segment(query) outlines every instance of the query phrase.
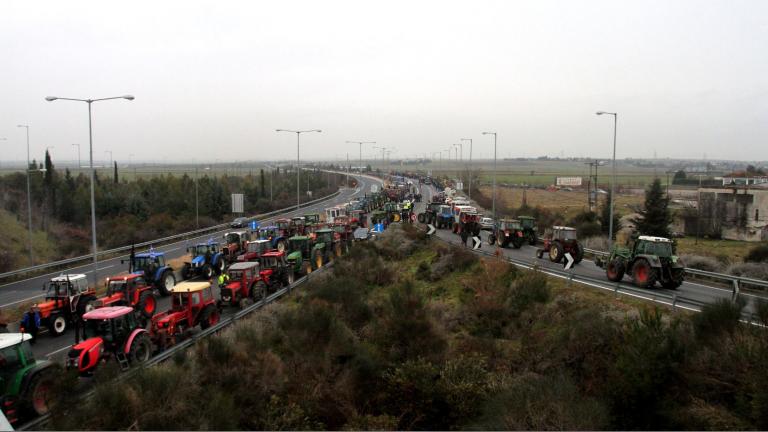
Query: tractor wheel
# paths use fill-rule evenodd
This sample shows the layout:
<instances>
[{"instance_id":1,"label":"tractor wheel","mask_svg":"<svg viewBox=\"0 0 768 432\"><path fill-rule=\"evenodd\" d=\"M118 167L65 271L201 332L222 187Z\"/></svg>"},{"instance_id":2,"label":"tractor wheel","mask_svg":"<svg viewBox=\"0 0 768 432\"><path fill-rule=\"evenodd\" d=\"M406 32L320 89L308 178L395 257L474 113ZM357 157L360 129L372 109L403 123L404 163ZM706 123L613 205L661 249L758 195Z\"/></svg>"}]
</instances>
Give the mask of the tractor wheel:
<instances>
[{"instance_id":1,"label":"tractor wheel","mask_svg":"<svg viewBox=\"0 0 768 432\"><path fill-rule=\"evenodd\" d=\"M146 318L150 319L154 316L156 309L157 301L154 295L150 291L146 291L141 294L138 302L137 307L141 315Z\"/></svg>"},{"instance_id":2,"label":"tractor wheel","mask_svg":"<svg viewBox=\"0 0 768 432\"><path fill-rule=\"evenodd\" d=\"M575 242L573 247L574 257L574 264L577 264L581 262L583 258L584 254L584 250L582 246L577 242Z\"/></svg>"},{"instance_id":3,"label":"tractor wheel","mask_svg":"<svg viewBox=\"0 0 768 432\"><path fill-rule=\"evenodd\" d=\"M671 289L676 289L681 286L684 280L684 270L680 269L670 269L670 279L663 282L662 285L664 288Z\"/></svg>"},{"instance_id":4,"label":"tractor wheel","mask_svg":"<svg viewBox=\"0 0 768 432\"><path fill-rule=\"evenodd\" d=\"M55 315L51 315L49 319L49 329L50 333L54 336L60 336L67 330L68 324L66 317L61 314L57 314Z\"/></svg>"},{"instance_id":5,"label":"tractor wheel","mask_svg":"<svg viewBox=\"0 0 768 432\"><path fill-rule=\"evenodd\" d=\"M22 396L23 404L23 409L38 416L47 415L52 404L51 391L54 384L54 377L53 370L49 368L41 371L32 377Z\"/></svg>"},{"instance_id":6,"label":"tractor wheel","mask_svg":"<svg viewBox=\"0 0 768 432\"><path fill-rule=\"evenodd\" d=\"M166 270L162 275L160 280L159 287L158 286L160 293L164 296L169 296L176 282L175 277L172 270Z\"/></svg>"},{"instance_id":7,"label":"tractor wheel","mask_svg":"<svg viewBox=\"0 0 768 432\"><path fill-rule=\"evenodd\" d=\"M617 282L622 280L626 270L623 260L616 258L607 263L606 268L606 273L607 277L610 281Z\"/></svg>"},{"instance_id":8,"label":"tractor wheel","mask_svg":"<svg viewBox=\"0 0 768 432\"><path fill-rule=\"evenodd\" d=\"M523 238L513 235L511 242L514 249L520 249L523 245Z\"/></svg>"},{"instance_id":9,"label":"tractor wheel","mask_svg":"<svg viewBox=\"0 0 768 432\"><path fill-rule=\"evenodd\" d=\"M417 218L418 222L424 224L425 222L425 214L423 213L419 213L417 216Z\"/></svg>"},{"instance_id":10,"label":"tractor wheel","mask_svg":"<svg viewBox=\"0 0 768 432\"><path fill-rule=\"evenodd\" d=\"M262 281L258 281L251 286L249 294L250 298L257 302L262 301L266 297L267 293L267 288L266 284Z\"/></svg>"},{"instance_id":11,"label":"tractor wheel","mask_svg":"<svg viewBox=\"0 0 768 432\"><path fill-rule=\"evenodd\" d=\"M336 243L334 246L334 253L336 257L340 257L342 254L342 250L341 243Z\"/></svg>"},{"instance_id":12,"label":"tractor wheel","mask_svg":"<svg viewBox=\"0 0 768 432\"><path fill-rule=\"evenodd\" d=\"M276 249L281 252L285 252L286 248L286 241L282 239L278 241L276 245Z\"/></svg>"},{"instance_id":13,"label":"tractor wheel","mask_svg":"<svg viewBox=\"0 0 768 432\"><path fill-rule=\"evenodd\" d=\"M302 273L303 275L307 275L311 273L313 269L311 263L308 261L303 261L302 266Z\"/></svg>"},{"instance_id":14,"label":"tractor wheel","mask_svg":"<svg viewBox=\"0 0 768 432\"><path fill-rule=\"evenodd\" d=\"M490 233L487 238L488 244L492 246L495 243L496 239L494 234L492 233Z\"/></svg>"},{"instance_id":15,"label":"tractor wheel","mask_svg":"<svg viewBox=\"0 0 768 432\"><path fill-rule=\"evenodd\" d=\"M221 274L224 273L226 266L226 260L220 257L218 263L214 266L216 266L216 272L217 274Z\"/></svg>"},{"instance_id":16,"label":"tractor wheel","mask_svg":"<svg viewBox=\"0 0 768 432\"><path fill-rule=\"evenodd\" d=\"M322 253L318 250L314 250L313 252L312 261L313 269L317 270L323 266L323 258Z\"/></svg>"},{"instance_id":17,"label":"tractor wheel","mask_svg":"<svg viewBox=\"0 0 768 432\"><path fill-rule=\"evenodd\" d=\"M537 241L537 240L536 236L534 232L529 232L528 237L528 241L529 245L533 246L536 245Z\"/></svg>"},{"instance_id":18,"label":"tractor wheel","mask_svg":"<svg viewBox=\"0 0 768 432\"><path fill-rule=\"evenodd\" d=\"M250 298L241 298L238 303L238 305L240 309L244 309L254 304L254 301Z\"/></svg>"},{"instance_id":19,"label":"tractor wheel","mask_svg":"<svg viewBox=\"0 0 768 432\"><path fill-rule=\"evenodd\" d=\"M213 277L214 273L213 269L210 265L206 264L205 264L202 269L202 274L205 278L209 280Z\"/></svg>"},{"instance_id":20,"label":"tractor wheel","mask_svg":"<svg viewBox=\"0 0 768 432\"><path fill-rule=\"evenodd\" d=\"M557 242L553 242L550 247L549 256L551 262L558 263L563 259L564 255L564 249L561 243Z\"/></svg>"},{"instance_id":21,"label":"tractor wheel","mask_svg":"<svg viewBox=\"0 0 768 432\"><path fill-rule=\"evenodd\" d=\"M503 248L506 246L506 242L504 236L500 235L496 240L498 246L502 248Z\"/></svg>"},{"instance_id":22,"label":"tractor wheel","mask_svg":"<svg viewBox=\"0 0 768 432\"><path fill-rule=\"evenodd\" d=\"M141 333L136 336L129 349L129 359L132 364L139 365L146 363L150 359L152 348L151 342L146 333Z\"/></svg>"},{"instance_id":23,"label":"tractor wheel","mask_svg":"<svg viewBox=\"0 0 768 432\"><path fill-rule=\"evenodd\" d=\"M182 280L187 280L190 278L191 274L191 267L189 263L185 263L182 268L181 271L181 276Z\"/></svg>"},{"instance_id":24,"label":"tractor wheel","mask_svg":"<svg viewBox=\"0 0 768 432\"><path fill-rule=\"evenodd\" d=\"M545 249L537 249L536 252L536 256L538 259L542 259L545 251L543 250Z\"/></svg>"},{"instance_id":25,"label":"tractor wheel","mask_svg":"<svg viewBox=\"0 0 768 432\"><path fill-rule=\"evenodd\" d=\"M204 330L218 323L220 318L218 310L212 305L208 305L202 312L200 320L200 327Z\"/></svg>"},{"instance_id":26,"label":"tractor wheel","mask_svg":"<svg viewBox=\"0 0 768 432\"><path fill-rule=\"evenodd\" d=\"M650 263L644 259L638 259L634 264L632 268L632 273L633 283L637 286L643 288L650 288L655 285L657 278L657 274L655 269L651 267Z\"/></svg>"}]
</instances>

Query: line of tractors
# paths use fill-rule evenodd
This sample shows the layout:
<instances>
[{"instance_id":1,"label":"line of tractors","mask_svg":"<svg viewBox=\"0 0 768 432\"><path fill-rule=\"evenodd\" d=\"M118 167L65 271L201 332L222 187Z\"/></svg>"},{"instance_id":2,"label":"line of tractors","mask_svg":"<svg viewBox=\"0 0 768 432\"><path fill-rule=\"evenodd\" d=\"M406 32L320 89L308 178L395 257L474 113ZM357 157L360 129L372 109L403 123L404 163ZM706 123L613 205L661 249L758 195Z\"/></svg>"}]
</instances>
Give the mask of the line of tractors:
<instances>
[{"instance_id":1,"label":"line of tractors","mask_svg":"<svg viewBox=\"0 0 768 432\"><path fill-rule=\"evenodd\" d=\"M184 281L177 283L176 273L167 261L164 253L151 250L138 253L131 252L127 260L128 273L107 277L103 292L89 285L85 274L65 274L52 278L44 284L45 298L31 307L21 320L18 333L0 333L0 406L10 422L15 423L21 418L45 414L49 410L48 397L56 372L56 365L49 360L36 359L31 348L42 327L53 337L62 336L69 328L74 327L75 341L66 356L65 367L77 370L81 376L90 376L103 362L114 359L122 370L145 363L156 353L176 344L196 328L206 329L216 324L225 308L246 308L349 251L354 241L354 230L369 227L369 213L381 212L390 199L384 192L378 192L326 210L324 217L316 213L290 218L277 219L273 224L224 233L223 242L211 240L187 247L190 258L179 271ZM158 296L170 296L171 304L168 310L158 312ZM212 278L221 274L220 283L212 284Z\"/></svg>"}]
</instances>

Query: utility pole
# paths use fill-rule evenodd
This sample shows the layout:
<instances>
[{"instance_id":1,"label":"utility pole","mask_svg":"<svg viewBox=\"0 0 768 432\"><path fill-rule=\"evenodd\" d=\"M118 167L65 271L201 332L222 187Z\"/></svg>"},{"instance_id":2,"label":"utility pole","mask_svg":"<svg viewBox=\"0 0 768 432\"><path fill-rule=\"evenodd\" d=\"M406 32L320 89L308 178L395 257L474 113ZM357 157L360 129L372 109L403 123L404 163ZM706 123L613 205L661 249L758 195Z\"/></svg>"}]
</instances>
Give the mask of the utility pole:
<instances>
[{"instance_id":1,"label":"utility pole","mask_svg":"<svg viewBox=\"0 0 768 432\"><path fill-rule=\"evenodd\" d=\"M613 148L612 169L611 190L609 218L609 248L612 248L613 244L613 220L615 197L616 169L616 146L617 124L617 113L613 113L601 111L597 111L596 115L612 115L614 118L614 127Z\"/></svg>"}]
</instances>

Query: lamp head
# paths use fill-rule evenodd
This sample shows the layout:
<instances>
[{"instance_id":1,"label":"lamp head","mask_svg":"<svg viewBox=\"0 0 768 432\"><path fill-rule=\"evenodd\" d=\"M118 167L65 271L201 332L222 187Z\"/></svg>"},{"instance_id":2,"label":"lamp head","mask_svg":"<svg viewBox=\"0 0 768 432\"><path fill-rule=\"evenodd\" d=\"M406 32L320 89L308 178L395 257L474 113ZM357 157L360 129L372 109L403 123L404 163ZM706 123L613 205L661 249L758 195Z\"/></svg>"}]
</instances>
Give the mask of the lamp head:
<instances>
[{"instance_id":1,"label":"lamp head","mask_svg":"<svg viewBox=\"0 0 768 432\"><path fill-rule=\"evenodd\" d=\"M132 95L126 95L121 97L123 98L130 101L134 100L136 98Z\"/></svg>"},{"instance_id":2,"label":"lamp head","mask_svg":"<svg viewBox=\"0 0 768 432\"><path fill-rule=\"evenodd\" d=\"M50 102L53 101L57 100L59 98L52 96L49 96L45 97L45 100Z\"/></svg>"},{"instance_id":3,"label":"lamp head","mask_svg":"<svg viewBox=\"0 0 768 432\"><path fill-rule=\"evenodd\" d=\"M597 114L595 115L600 115L607 114L603 111L599 111L595 113Z\"/></svg>"}]
</instances>

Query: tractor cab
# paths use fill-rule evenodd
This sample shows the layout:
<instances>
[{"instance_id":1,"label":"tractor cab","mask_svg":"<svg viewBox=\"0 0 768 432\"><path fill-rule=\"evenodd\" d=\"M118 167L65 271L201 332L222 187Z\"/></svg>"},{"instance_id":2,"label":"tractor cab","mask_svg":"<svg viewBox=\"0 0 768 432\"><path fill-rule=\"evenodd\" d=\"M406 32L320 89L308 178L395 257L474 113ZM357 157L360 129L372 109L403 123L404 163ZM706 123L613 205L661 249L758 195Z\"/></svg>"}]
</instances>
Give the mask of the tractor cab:
<instances>
[{"instance_id":1,"label":"tractor cab","mask_svg":"<svg viewBox=\"0 0 768 432\"><path fill-rule=\"evenodd\" d=\"M249 298L250 292L250 288L254 281L258 280L260 267L259 262L238 262L229 267L227 273L230 279L224 286L219 286L220 298L220 305L236 305L240 304L241 300ZM245 307L245 304L240 305Z\"/></svg>"},{"instance_id":2,"label":"tractor cab","mask_svg":"<svg viewBox=\"0 0 768 432\"><path fill-rule=\"evenodd\" d=\"M262 258L262 267L264 270L271 269L277 269L286 265L286 256L284 252L276 251L272 251L265 254Z\"/></svg>"},{"instance_id":3,"label":"tractor cab","mask_svg":"<svg viewBox=\"0 0 768 432\"><path fill-rule=\"evenodd\" d=\"M51 300L64 299L71 300L75 297L90 291L88 288L88 283L85 274L73 274L71 275L63 275L53 278L45 283L43 288L46 292L45 300Z\"/></svg>"},{"instance_id":4,"label":"tractor cab","mask_svg":"<svg viewBox=\"0 0 768 432\"><path fill-rule=\"evenodd\" d=\"M192 246L188 248L188 252L195 257L203 257L215 254L219 252L219 246L218 242L209 242L207 243L202 243Z\"/></svg>"},{"instance_id":5,"label":"tractor cab","mask_svg":"<svg viewBox=\"0 0 768 432\"><path fill-rule=\"evenodd\" d=\"M279 236L279 230L277 226L271 225L272 226L267 226L259 228L259 239L265 239L271 241L275 238Z\"/></svg>"},{"instance_id":6,"label":"tractor cab","mask_svg":"<svg viewBox=\"0 0 768 432\"><path fill-rule=\"evenodd\" d=\"M563 226L553 226L551 238L562 241L572 241L577 239L577 232L575 228Z\"/></svg>"},{"instance_id":7,"label":"tractor cab","mask_svg":"<svg viewBox=\"0 0 768 432\"><path fill-rule=\"evenodd\" d=\"M291 232L292 226L291 219L282 218L275 221L275 225L281 236L285 237L289 237L292 233Z\"/></svg>"},{"instance_id":8,"label":"tractor cab","mask_svg":"<svg viewBox=\"0 0 768 432\"><path fill-rule=\"evenodd\" d=\"M228 254L233 255L245 248L245 245L250 238L250 235L248 231L235 231L231 232L227 232L223 237L225 241L225 248Z\"/></svg>"},{"instance_id":9,"label":"tractor cab","mask_svg":"<svg viewBox=\"0 0 768 432\"><path fill-rule=\"evenodd\" d=\"M645 236L639 236L634 242L633 247L634 255L654 255L660 258L671 258L675 255L673 241L669 239L661 237Z\"/></svg>"},{"instance_id":10,"label":"tractor cab","mask_svg":"<svg viewBox=\"0 0 768 432\"><path fill-rule=\"evenodd\" d=\"M139 272L144 273L146 278L150 275L154 275L155 271L158 269L166 266L164 253L160 252L147 252L135 254L129 262L130 267L129 272Z\"/></svg>"},{"instance_id":11,"label":"tractor cab","mask_svg":"<svg viewBox=\"0 0 768 432\"><path fill-rule=\"evenodd\" d=\"M304 217L294 217L291 219L292 229L292 234L295 235L303 235L305 230L306 222Z\"/></svg>"},{"instance_id":12,"label":"tractor cab","mask_svg":"<svg viewBox=\"0 0 768 432\"><path fill-rule=\"evenodd\" d=\"M353 228L366 227L367 225L367 215L365 211L361 209L350 210L350 224Z\"/></svg>"},{"instance_id":13,"label":"tractor cab","mask_svg":"<svg viewBox=\"0 0 768 432\"><path fill-rule=\"evenodd\" d=\"M263 239L248 242L246 252L238 257L237 259L239 262L252 261L256 261L266 252L272 249L271 246L271 241Z\"/></svg>"},{"instance_id":14,"label":"tractor cab","mask_svg":"<svg viewBox=\"0 0 768 432\"><path fill-rule=\"evenodd\" d=\"M305 225L309 226L310 225L314 225L320 223L320 214L314 213L310 214L306 214L304 215L304 219Z\"/></svg>"},{"instance_id":15,"label":"tractor cab","mask_svg":"<svg viewBox=\"0 0 768 432\"><path fill-rule=\"evenodd\" d=\"M308 257L310 249L310 241L309 237L305 236L295 236L290 238L288 243L290 252L289 256L296 252L300 252L301 256Z\"/></svg>"},{"instance_id":16,"label":"tractor cab","mask_svg":"<svg viewBox=\"0 0 768 432\"><path fill-rule=\"evenodd\" d=\"M150 359L151 353L151 344L147 332L136 318L133 308L125 306L114 306L97 309L84 314L80 334L83 342L76 343L68 353L66 364L67 368L76 368L81 375L90 375L106 355L113 354L123 370L127 369L131 363L143 363Z\"/></svg>"},{"instance_id":17,"label":"tractor cab","mask_svg":"<svg viewBox=\"0 0 768 432\"><path fill-rule=\"evenodd\" d=\"M324 243L329 246L335 239L335 232L330 229L322 229L315 232L316 236L316 243Z\"/></svg>"},{"instance_id":18,"label":"tractor cab","mask_svg":"<svg viewBox=\"0 0 768 432\"><path fill-rule=\"evenodd\" d=\"M325 219L327 223L334 223L338 217L342 216L344 214L343 210L339 207L332 207L325 210L325 214L326 218Z\"/></svg>"},{"instance_id":19,"label":"tractor cab","mask_svg":"<svg viewBox=\"0 0 768 432\"><path fill-rule=\"evenodd\" d=\"M44 361L36 360L30 344L31 335L24 333L1 333L0 338L0 407L8 422L14 425L23 419L24 413L32 413L38 415L45 415L49 412L50 392L53 385L53 372L54 364L48 360Z\"/></svg>"}]
</instances>

